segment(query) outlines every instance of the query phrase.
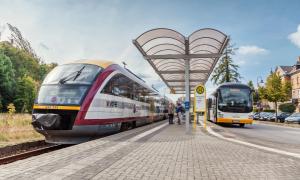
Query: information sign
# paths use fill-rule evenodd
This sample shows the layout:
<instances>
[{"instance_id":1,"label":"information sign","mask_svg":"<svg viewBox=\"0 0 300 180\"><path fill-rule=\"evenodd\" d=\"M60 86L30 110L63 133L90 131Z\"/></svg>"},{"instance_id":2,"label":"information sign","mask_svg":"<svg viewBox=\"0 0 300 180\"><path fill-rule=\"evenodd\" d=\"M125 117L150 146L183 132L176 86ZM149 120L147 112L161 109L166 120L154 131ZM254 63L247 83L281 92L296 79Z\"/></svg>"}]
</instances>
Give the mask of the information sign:
<instances>
[{"instance_id":1,"label":"information sign","mask_svg":"<svg viewBox=\"0 0 300 180\"><path fill-rule=\"evenodd\" d=\"M188 110L189 110L190 106L190 102L189 101L185 101L185 109Z\"/></svg>"},{"instance_id":2,"label":"information sign","mask_svg":"<svg viewBox=\"0 0 300 180\"><path fill-rule=\"evenodd\" d=\"M206 110L206 91L204 85L200 85L196 86L196 87L194 91L194 111L197 112L205 112Z\"/></svg>"}]
</instances>

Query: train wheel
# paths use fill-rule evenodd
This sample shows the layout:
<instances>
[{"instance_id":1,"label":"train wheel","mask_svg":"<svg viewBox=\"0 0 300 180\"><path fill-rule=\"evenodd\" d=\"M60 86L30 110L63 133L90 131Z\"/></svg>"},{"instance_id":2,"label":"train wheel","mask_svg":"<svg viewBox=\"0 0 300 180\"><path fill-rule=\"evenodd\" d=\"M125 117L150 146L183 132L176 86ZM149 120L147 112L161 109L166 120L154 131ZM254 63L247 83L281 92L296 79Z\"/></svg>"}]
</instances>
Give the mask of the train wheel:
<instances>
[{"instance_id":1,"label":"train wheel","mask_svg":"<svg viewBox=\"0 0 300 180\"><path fill-rule=\"evenodd\" d=\"M135 129L136 127L136 121L133 121L131 125L133 130L134 127Z\"/></svg>"},{"instance_id":2,"label":"train wheel","mask_svg":"<svg viewBox=\"0 0 300 180\"><path fill-rule=\"evenodd\" d=\"M245 127L245 124L243 123L239 124L240 126L240 127L244 128L242 127Z\"/></svg>"},{"instance_id":3,"label":"train wheel","mask_svg":"<svg viewBox=\"0 0 300 180\"><path fill-rule=\"evenodd\" d=\"M128 122L122 122L121 126L120 131L124 131L128 130L129 126Z\"/></svg>"}]
</instances>

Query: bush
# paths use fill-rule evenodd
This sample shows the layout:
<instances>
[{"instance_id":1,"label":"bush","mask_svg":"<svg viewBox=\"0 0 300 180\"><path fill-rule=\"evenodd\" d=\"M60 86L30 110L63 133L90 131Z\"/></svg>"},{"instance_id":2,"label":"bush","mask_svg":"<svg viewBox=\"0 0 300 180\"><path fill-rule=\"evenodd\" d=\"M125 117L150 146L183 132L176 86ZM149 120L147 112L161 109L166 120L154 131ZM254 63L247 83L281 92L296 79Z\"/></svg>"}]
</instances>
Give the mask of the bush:
<instances>
[{"instance_id":1,"label":"bush","mask_svg":"<svg viewBox=\"0 0 300 180\"><path fill-rule=\"evenodd\" d=\"M11 115L15 113L16 111L15 107L13 103L10 103L7 107L7 108L9 115Z\"/></svg>"},{"instance_id":2,"label":"bush","mask_svg":"<svg viewBox=\"0 0 300 180\"><path fill-rule=\"evenodd\" d=\"M293 113L294 112L296 108L295 105L294 105L291 103L287 103L279 105L279 110L281 110L283 112Z\"/></svg>"},{"instance_id":3,"label":"bush","mask_svg":"<svg viewBox=\"0 0 300 180\"><path fill-rule=\"evenodd\" d=\"M270 112L275 113L275 110L273 109L266 109L262 111L265 112Z\"/></svg>"}]
</instances>

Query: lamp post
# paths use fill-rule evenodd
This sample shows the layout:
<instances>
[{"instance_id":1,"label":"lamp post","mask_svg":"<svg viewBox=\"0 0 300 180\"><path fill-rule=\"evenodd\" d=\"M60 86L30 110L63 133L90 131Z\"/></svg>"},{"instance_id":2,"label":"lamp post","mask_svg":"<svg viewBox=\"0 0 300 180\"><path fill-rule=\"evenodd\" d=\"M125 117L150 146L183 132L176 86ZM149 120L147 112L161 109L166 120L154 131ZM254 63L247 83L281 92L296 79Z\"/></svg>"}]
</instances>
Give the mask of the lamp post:
<instances>
[{"instance_id":1,"label":"lamp post","mask_svg":"<svg viewBox=\"0 0 300 180\"><path fill-rule=\"evenodd\" d=\"M260 83L262 83L260 84L264 83L263 78L262 80L262 76L258 76L257 79L257 88L258 88ZM260 81L259 80L260 78Z\"/></svg>"},{"instance_id":2,"label":"lamp post","mask_svg":"<svg viewBox=\"0 0 300 180\"><path fill-rule=\"evenodd\" d=\"M260 87L260 83L263 84L264 82L261 76L258 76L257 79L257 97L258 95L258 88ZM259 119L260 117L261 105L261 101L260 103L259 98L257 104L259 115ZM259 80L260 78L260 82Z\"/></svg>"}]
</instances>

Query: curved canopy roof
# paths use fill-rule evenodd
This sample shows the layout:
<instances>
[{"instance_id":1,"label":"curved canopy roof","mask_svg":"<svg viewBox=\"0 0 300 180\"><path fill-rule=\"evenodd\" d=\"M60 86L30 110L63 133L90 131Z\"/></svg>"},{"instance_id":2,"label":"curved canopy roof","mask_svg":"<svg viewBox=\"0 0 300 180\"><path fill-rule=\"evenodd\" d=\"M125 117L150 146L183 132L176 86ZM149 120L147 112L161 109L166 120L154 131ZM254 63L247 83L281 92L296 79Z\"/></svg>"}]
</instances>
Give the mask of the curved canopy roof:
<instances>
[{"instance_id":1,"label":"curved canopy roof","mask_svg":"<svg viewBox=\"0 0 300 180\"><path fill-rule=\"evenodd\" d=\"M200 83L205 84L229 40L228 36L217 30L209 28L201 29L193 32L190 36L186 37L174 30L165 28L158 28L147 31L134 40L133 41L134 44L170 89L174 90L178 94L183 94L185 91L185 60L189 60L190 69L189 73L190 87L193 88Z\"/></svg>"}]
</instances>

